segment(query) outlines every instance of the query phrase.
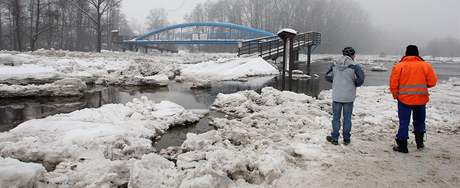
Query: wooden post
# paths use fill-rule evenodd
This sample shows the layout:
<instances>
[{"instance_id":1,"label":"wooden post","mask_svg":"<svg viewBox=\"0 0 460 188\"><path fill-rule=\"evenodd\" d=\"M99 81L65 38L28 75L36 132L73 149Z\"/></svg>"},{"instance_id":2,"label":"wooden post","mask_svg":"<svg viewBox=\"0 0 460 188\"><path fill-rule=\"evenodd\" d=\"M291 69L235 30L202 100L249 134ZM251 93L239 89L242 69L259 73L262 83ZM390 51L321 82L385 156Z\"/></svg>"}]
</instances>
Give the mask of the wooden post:
<instances>
[{"instance_id":1,"label":"wooden post","mask_svg":"<svg viewBox=\"0 0 460 188\"><path fill-rule=\"evenodd\" d=\"M307 75L311 76L311 59L312 45L308 45L307 50Z\"/></svg>"},{"instance_id":2,"label":"wooden post","mask_svg":"<svg viewBox=\"0 0 460 188\"><path fill-rule=\"evenodd\" d=\"M288 47L288 41L287 38L284 42L284 53L283 57L282 74L282 86L281 90L285 90L285 82L286 80L285 81L286 75L285 76L286 69L286 64L288 60L288 56L289 50L287 49Z\"/></svg>"},{"instance_id":3,"label":"wooden post","mask_svg":"<svg viewBox=\"0 0 460 188\"><path fill-rule=\"evenodd\" d=\"M294 47L294 38L289 38L290 42L290 48L289 46L290 51L289 60L289 65L288 74L289 72L288 79L288 87L289 91L292 91L292 74L294 66L294 62L296 57L295 53L296 54Z\"/></svg>"}]
</instances>

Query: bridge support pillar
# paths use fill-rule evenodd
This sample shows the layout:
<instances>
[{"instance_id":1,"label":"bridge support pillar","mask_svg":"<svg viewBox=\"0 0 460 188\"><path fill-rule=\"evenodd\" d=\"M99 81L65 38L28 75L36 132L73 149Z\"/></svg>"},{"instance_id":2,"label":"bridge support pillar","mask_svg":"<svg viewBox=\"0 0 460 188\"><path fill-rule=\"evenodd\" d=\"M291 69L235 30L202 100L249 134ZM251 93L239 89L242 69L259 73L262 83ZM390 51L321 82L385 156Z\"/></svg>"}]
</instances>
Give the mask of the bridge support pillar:
<instances>
[{"instance_id":1,"label":"bridge support pillar","mask_svg":"<svg viewBox=\"0 0 460 188\"><path fill-rule=\"evenodd\" d=\"M313 46L309 45L307 47L307 64L306 69L307 75L311 76L311 57L312 47Z\"/></svg>"},{"instance_id":2,"label":"bridge support pillar","mask_svg":"<svg viewBox=\"0 0 460 188\"><path fill-rule=\"evenodd\" d=\"M149 53L148 52L148 48L144 46L140 47L139 46L140 51L145 54Z\"/></svg>"}]
</instances>

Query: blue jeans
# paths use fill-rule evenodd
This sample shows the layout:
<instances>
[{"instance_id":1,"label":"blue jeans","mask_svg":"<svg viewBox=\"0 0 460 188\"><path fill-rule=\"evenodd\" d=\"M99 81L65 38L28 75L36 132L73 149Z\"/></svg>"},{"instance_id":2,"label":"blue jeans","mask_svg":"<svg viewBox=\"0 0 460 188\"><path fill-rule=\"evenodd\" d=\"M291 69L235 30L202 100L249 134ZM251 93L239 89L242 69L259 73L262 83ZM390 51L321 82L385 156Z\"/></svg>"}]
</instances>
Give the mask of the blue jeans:
<instances>
[{"instance_id":1,"label":"blue jeans","mask_svg":"<svg viewBox=\"0 0 460 188\"><path fill-rule=\"evenodd\" d=\"M343 139L348 140L349 140L351 136L350 131L351 133L352 124L351 120L353 109L353 102L349 103L333 102L333 114L332 127L333 129L331 133L331 136L334 140L338 140L341 122L340 122L342 113L343 111Z\"/></svg>"},{"instance_id":2,"label":"blue jeans","mask_svg":"<svg viewBox=\"0 0 460 188\"><path fill-rule=\"evenodd\" d=\"M397 134L396 137L398 140L407 140L408 138L408 130L410 122L411 112L413 112L413 117L414 133L425 133L426 125L425 126L426 110L426 105L407 105L399 101L398 102L398 109L399 125L399 129Z\"/></svg>"}]
</instances>

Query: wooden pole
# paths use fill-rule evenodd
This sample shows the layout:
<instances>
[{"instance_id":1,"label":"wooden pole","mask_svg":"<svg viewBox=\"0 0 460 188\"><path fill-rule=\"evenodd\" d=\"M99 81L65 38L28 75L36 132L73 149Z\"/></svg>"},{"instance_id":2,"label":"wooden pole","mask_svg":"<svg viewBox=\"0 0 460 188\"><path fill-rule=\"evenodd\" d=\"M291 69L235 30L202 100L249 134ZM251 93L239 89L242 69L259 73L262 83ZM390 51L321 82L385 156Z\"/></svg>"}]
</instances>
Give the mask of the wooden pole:
<instances>
[{"instance_id":1,"label":"wooden pole","mask_svg":"<svg viewBox=\"0 0 460 188\"><path fill-rule=\"evenodd\" d=\"M311 76L311 59L312 45L308 45L307 50L307 75Z\"/></svg>"},{"instance_id":2,"label":"wooden pole","mask_svg":"<svg viewBox=\"0 0 460 188\"><path fill-rule=\"evenodd\" d=\"M285 76L286 78L285 72L286 68L286 64L288 60L288 52L287 48L288 44L288 39L284 40L284 53L283 57L282 74L282 86L281 90L285 91Z\"/></svg>"},{"instance_id":3,"label":"wooden pole","mask_svg":"<svg viewBox=\"0 0 460 188\"><path fill-rule=\"evenodd\" d=\"M292 74L294 66L294 62L296 57L295 58L294 42L294 38L290 38L287 40L290 40L290 44L289 50L290 48L289 63L289 67L288 74L289 72L288 87L289 91L292 91Z\"/></svg>"}]
</instances>

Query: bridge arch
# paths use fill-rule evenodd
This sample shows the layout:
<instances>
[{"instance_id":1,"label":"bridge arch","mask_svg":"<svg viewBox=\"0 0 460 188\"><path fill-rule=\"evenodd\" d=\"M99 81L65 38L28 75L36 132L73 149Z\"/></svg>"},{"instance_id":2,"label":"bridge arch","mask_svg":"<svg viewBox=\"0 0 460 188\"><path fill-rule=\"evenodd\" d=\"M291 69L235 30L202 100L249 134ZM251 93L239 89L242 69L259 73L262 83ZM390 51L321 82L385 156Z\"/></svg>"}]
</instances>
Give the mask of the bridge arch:
<instances>
[{"instance_id":1,"label":"bridge arch","mask_svg":"<svg viewBox=\"0 0 460 188\"><path fill-rule=\"evenodd\" d=\"M144 40L149 37L155 35L172 30L185 28L196 27L216 27L232 29L241 31L249 33L263 37L264 36L275 36L275 34L270 32L245 26L231 23L219 22L191 22L193 23L188 23L173 25L162 28L152 31L140 36L133 39L133 41L140 40Z\"/></svg>"}]
</instances>

